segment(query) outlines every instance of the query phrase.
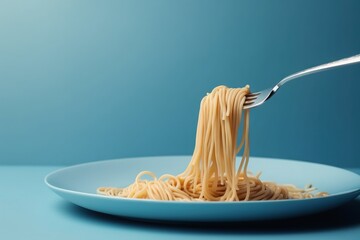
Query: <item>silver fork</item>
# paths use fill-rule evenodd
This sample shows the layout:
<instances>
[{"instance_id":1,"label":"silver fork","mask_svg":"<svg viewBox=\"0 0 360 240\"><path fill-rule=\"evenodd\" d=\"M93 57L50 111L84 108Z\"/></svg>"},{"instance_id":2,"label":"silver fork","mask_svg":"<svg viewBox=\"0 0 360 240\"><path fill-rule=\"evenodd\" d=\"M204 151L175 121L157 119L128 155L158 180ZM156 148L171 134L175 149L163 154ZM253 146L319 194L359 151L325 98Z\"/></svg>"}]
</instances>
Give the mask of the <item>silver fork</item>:
<instances>
[{"instance_id":1,"label":"silver fork","mask_svg":"<svg viewBox=\"0 0 360 240\"><path fill-rule=\"evenodd\" d=\"M337 67L343 66L360 62L360 54L354 56L342 59L328 63L313 67L296 73L288 76L283 79L272 88L270 88L257 92L246 95L246 100L243 107L244 109L248 109L253 108L259 106L272 97L282 85L294 79L307 75L322 71L331 69Z\"/></svg>"}]
</instances>

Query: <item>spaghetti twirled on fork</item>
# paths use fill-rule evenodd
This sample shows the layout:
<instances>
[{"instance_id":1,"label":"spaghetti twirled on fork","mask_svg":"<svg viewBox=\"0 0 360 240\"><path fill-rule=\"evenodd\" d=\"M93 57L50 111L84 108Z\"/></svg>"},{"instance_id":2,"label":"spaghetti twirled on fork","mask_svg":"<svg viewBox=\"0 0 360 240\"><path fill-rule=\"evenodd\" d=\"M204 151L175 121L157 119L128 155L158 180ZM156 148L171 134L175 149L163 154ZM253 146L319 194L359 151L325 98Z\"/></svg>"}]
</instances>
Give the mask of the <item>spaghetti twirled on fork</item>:
<instances>
[{"instance_id":1,"label":"spaghetti twirled on fork","mask_svg":"<svg viewBox=\"0 0 360 240\"><path fill-rule=\"evenodd\" d=\"M249 151L249 110L242 110L247 95L250 91L248 86L241 88L230 88L223 86L219 86L201 100L194 152L188 167L180 174L176 176L167 174L157 178L154 173L147 171L140 172L136 178L134 183L124 188L108 187L101 187L96 190L100 194L128 198L133 198L176 201L235 201L270 200L319 197L328 195L322 192L316 194L311 193L316 189L312 188L300 189L291 185L280 185L270 182L262 182L258 176L248 175ZM236 167L236 155L242 151L242 158L240 164ZM238 132L242 124L242 136L239 144L237 145ZM150 176L152 180L144 179L144 175Z\"/></svg>"}]
</instances>

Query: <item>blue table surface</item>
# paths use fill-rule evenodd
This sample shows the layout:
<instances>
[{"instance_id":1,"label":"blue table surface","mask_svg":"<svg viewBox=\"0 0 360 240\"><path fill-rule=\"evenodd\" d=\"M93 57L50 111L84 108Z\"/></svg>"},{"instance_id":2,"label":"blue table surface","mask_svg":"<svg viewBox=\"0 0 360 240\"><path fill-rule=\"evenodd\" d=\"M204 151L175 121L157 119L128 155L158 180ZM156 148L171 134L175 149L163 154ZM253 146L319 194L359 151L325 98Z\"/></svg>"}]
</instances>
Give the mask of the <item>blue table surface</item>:
<instances>
[{"instance_id":1,"label":"blue table surface","mask_svg":"<svg viewBox=\"0 0 360 240\"><path fill-rule=\"evenodd\" d=\"M259 222L240 222L223 224L219 223L206 224L180 223L157 223L136 221L94 212L67 202L56 195L45 186L43 179L46 174L62 167L56 166L0 166L0 181L2 190L0 194L0 233L1 239L124 239L225 239L321 239L360 239L360 197L343 206L324 213L293 219ZM360 168L351 168L355 172L360 173Z\"/></svg>"}]
</instances>

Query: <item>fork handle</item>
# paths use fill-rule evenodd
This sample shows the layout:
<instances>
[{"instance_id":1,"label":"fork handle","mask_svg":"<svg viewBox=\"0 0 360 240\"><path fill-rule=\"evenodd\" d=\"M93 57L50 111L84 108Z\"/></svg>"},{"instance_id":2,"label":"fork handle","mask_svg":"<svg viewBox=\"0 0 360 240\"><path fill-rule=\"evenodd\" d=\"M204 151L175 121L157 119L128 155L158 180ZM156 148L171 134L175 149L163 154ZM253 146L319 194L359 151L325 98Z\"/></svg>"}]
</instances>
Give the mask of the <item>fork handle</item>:
<instances>
[{"instance_id":1,"label":"fork handle","mask_svg":"<svg viewBox=\"0 0 360 240\"><path fill-rule=\"evenodd\" d=\"M288 76L281 80L276 86L276 90L284 84L296 78L322 71L330 69L337 67L343 66L360 62L360 54L351 57L345 58L335 61L317 66L304 70Z\"/></svg>"}]
</instances>

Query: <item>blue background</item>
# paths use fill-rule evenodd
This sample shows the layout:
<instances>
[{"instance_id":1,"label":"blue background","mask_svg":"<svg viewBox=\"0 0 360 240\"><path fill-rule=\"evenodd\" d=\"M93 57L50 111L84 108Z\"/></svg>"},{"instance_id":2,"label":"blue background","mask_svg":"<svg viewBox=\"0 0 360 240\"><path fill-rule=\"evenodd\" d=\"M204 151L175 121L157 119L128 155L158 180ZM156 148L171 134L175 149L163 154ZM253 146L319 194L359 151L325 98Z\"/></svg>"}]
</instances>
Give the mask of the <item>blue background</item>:
<instances>
[{"instance_id":1,"label":"blue background","mask_svg":"<svg viewBox=\"0 0 360 240\"><path fill-rule=\"evenodd\" d=\"M289 74L319 64L360 53L360 1L157 1L0 1L0 164L71 164L106 159L137 156L191 154L193 149L199 104L202 97L215 86L224 84L233 87L241 87L247 84L255 91L270 87ZM331 164L344 167L360 167L358 158L360 127L360 64L303 78L290 83L279 90L278 94L262 107L253 110L251 116L251 155L258 156L288 158Z\"/></svg>"}]
</instances>

